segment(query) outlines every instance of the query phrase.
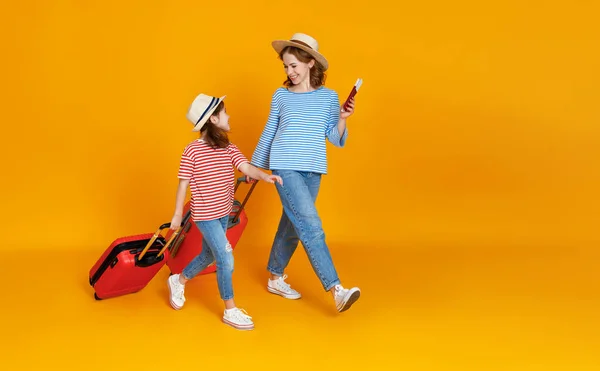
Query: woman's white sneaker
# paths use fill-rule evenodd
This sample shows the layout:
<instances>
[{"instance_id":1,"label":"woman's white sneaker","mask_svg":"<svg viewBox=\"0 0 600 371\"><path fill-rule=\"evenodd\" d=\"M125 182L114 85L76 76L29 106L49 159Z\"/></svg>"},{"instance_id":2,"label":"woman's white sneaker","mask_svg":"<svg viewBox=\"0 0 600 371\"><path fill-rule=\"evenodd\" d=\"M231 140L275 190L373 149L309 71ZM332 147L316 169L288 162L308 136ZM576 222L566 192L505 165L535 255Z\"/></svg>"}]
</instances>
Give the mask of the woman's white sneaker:
<instances>
[{"instance_id":1,"label":"woman's white sneaker","mask_svg":"<svg viewBox=\"0 0 600 371\"><path fill-rule=\"evenodd\" d=\"M242 330L250 330L254 329L254 324L252 321L252 319L244 309L240 309L236 307L231 309L225 309L224 314L222 318L223 322L237 329Z\"/></svg>"},{"instance_id":2,"label":"woman's white sneaker","mask_svg":"<svg viewBox=\"0 0 600 371\"><path fill-rule=\"evenodd\" d=\"M348 309L357 301L360 296L360 289L356 287L349 289L344 288L340 285L336 285L335 288L335 296L334 296L337 309L340 313Z\"/></svg>"},{"instance_id":3,"label":"woman's white sneaker","mask_svg":"<svg viewBox=\"0 0 600 371\"><path fill-rule=\"evenodd\" d=\"M275 280L268 279L268 283L267 288L269 292L276 294L288 299L299 299L301 296L301 294L295 290L291 288L289 284L285 282L287 275L283 275L285 276L279 277Z\"/></svg>"}]
</instances>

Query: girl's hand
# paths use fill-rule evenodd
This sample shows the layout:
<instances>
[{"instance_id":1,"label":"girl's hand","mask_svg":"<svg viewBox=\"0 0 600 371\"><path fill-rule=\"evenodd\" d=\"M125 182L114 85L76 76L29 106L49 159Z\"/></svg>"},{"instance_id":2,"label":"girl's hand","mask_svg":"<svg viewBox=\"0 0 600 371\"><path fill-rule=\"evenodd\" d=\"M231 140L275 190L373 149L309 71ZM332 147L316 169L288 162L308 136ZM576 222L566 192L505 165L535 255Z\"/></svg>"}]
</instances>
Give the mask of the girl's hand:
<instances>
[{"instance_id":1,"label":"girl's hand","mask_svg":"<svg viewBox=\"0 0 600 371\"><path fill-rule=\"evenodd\" d=\"M280 184L281 185L283 185L283 182L280 176L273 175L269 175L265 173L264 172L263 179L263 180L269 183L273 183L272 184L276 182Z\"/></svg>"},{"instance_id":2,"label":"girl's hand","mask_svg":"<svg viewBox=\"0 0 600 371\"><path fill-rule=\"evenodd\" d=\"M174 215L170 224L170 229L175 231L180 227L182 220L182 216L180 215Z\"/></svg>"},{"instance_id":3,"label":"girl's hand","mask_svg":"<svg viewBox=\"0 0 600 371\"><path fill-rule=\"evenodd\" d=\"M355 98L354 97L349 100L348 109L346 110L344 110L343 105L340 111L340 118L342 119L346 119L352 115L354 111L355 102Z\"/></svg>"}]
</instances>

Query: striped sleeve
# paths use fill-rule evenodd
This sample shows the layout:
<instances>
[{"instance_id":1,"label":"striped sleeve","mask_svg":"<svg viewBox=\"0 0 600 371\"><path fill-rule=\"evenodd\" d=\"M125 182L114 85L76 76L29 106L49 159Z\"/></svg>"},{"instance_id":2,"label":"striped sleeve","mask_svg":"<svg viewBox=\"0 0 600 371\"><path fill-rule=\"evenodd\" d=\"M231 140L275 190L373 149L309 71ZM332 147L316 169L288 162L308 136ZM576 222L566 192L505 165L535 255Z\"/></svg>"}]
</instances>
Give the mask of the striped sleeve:
<instances>
[{"instance_id":1,"label":"striped sleeve","mask_svg":"<svg viewBox=\"0 0 600 371\"><path fill-rule=\"evenodd\" d=\"M179 180L180 179L188 179L188 180L192 178L193 170L193 160L190 156L188 150L186 149L183 153L181 157L178 175Z\"/></svg>"},{"instance_id":2,"label":"striped sleeve","mask_svg":"<svg viewBox=\"0 0 600 371\"><path fill-rule=\"evenodd\" d=\"M232 159L232 163L235 168L239 170L239 168L243 163L247 163L248 162L247 158L243 155L237 146L233 144L230 144L228 148L228 152L230 153Z\"/></svg>"},{"instance_id":3,"label":"striped sleeve","mask_svg":"<svg viewBox=\"0 0 600 371\"><path fill-rule=\"evenodd\" d=\"M272 98L269 116L266 124L252 157L251 163L255 166L264 169L269 169L269 160L271 148L274 138L278 128L280 115L277 96L277 92L275 92Z\"/></svg>"},{"instance_id":4,"label":"striped sleeve","mask_svg":"<svg viewBox=\"0 0 600 371\"><path fill-rule=\"evenodd\" d=\"M328 122L326 135L328 140L334 145L338 147L344 147L348 134L348 128L345 129L343 135L340 135L338 128L338 124L340 117L340 107L339 98L336 92L332 91L328 118Z\"/></svg>"}]
</instances>

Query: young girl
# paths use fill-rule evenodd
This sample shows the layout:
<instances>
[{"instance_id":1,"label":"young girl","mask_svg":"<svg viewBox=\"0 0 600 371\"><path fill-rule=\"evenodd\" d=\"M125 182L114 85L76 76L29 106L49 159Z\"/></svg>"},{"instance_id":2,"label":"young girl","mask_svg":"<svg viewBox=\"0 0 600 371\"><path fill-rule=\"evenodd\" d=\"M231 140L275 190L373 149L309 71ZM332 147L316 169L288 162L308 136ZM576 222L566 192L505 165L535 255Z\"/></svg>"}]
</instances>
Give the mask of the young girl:
<instances>
[{"instance_id":1,"label":"young girl","mask_svg":"<svg viewBox=\"0 0 600 371\"><path fill-rule=\"evenodd\" d=\"M237 329L249 330L255 327L248 313L235 306L232 284L233 262L232 248L226 238L226 231L229 215L232 209L234 192L234 167L249 177L272 183L277 182L282 185L280 176L270 175L252 166L235 145L229 142L227 133L230 129L229 118L223 103L225 96L218 98L200 93L189 108L187 116L194 126L193 130L201 133L200 138L187 145L182 155L178 174L179 182L176 199L176 205L170 228L174 230L180 228L187 187L191 190L191 217L203 235L204 242L202 252L190 262L181 274L171 275L168 280L171 306L175 309L181 309L185 301L184 290L186 282L194 277L211 263L216 261L216 273L219 291L225 305L223 322Z\"/></svg>"},{"instance_id":2,"label":"young girl","mask_svg":"<svg viewBox=\"0 0 600 371\"><path fill-rule=\"evenodd\" d=\"M302 296L286 282L284 271L301 240L313 268L325 290L331 293L338 311L343 312L350 308L361 295L358 287L346 288L342 286L327 246L321 220L315 205L323 174L327 174L326 140L338 147L344 147L348 133L346 122L354 110L354 99L350 100L348 110L342 110L336 92L323 86L325 81L325 72L328 68L328 61L318 50L318 42L307 34L295 33L290 40L277 40L271 43L282 62L286 76L284 87L278 88L272 97L268 120L252 157L252 164L260 168L272 170L273 174L281 176L285 184L277 187L283 208L281 219L273 242L267 267L270 274L267 284L268 291L288 299L298 299Z\"/></svg>"}]
</instances>

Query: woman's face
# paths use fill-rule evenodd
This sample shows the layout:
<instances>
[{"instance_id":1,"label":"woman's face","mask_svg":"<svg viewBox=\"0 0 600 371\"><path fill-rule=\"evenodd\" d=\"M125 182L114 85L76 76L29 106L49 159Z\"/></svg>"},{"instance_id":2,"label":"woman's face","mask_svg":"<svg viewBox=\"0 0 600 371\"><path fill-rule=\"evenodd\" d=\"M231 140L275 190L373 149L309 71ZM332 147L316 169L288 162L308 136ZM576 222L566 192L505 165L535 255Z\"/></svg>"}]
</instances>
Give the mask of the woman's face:
<instances>
[{"instance_id":1,"label":"woman's face","mask_svg":"<svg viewBox=\"0 0 600 371\"><path fill-rule=\"evenodd\" d=\"M297 85L301 83L310 79L310 69L314 63L314 59L307 63L302 62L296 58L297 57L290 53L285 53L282 58L286 74L293 84Z\"/></svg>"}]
</instances>

